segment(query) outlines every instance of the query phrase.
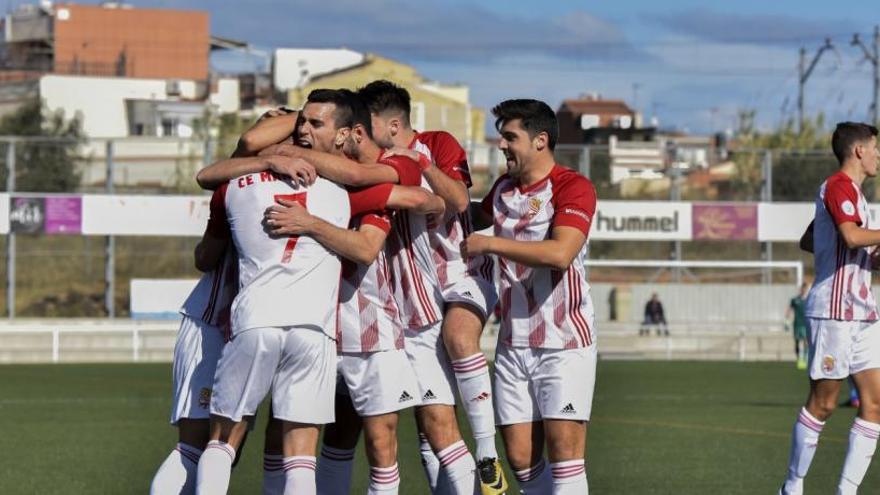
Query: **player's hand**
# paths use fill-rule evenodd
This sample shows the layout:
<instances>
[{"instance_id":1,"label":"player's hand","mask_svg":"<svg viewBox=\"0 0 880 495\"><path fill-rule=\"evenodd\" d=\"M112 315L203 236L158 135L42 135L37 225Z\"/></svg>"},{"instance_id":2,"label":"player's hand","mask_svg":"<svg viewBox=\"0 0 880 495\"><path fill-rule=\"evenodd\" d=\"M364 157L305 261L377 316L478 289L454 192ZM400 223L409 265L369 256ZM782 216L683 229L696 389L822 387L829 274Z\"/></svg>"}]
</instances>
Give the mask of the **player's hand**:
<instances>
[{"instance_id":1,"label":"player's hand","mask_svg":"<svg viewBox=\"0 0 880 495\"><path fill-rule=\"evenodd\" d=\"M491 237L480 234L472 234L460 243L460 250L462 258L466 259L472 257L488 253L490 248Z\"/></svg>"},{"instance_id":2,"label":"player's hand","mask_svg":"<svg viewBox=\"0 0 880 495\"><path fill-rule=\"evenodd\" d=\"M260 122L266 119L285 115L294 112L284 106L269 110L263 114L258 118L257 122Z\"/></svg>"},{"instance_id":3,"label":"player's hand","mask_svg":"<svg viewBox=\"0 0 880 495\"><path fill-rule=\"evenodd\" d=\"M279 143L266 147L258 153L259 156L282 155L292 157L300 157L304 148L288 143Z\"/></svg>"},{"instance_id":4,"label":"player's hand","mask_svg":"<svg viewBox=\"0 0 880 495\"><path fill-rule=\"evenodd\" d=\"M870 254L871 270L875 271L880 270L880 248L875 247Z\"/></svg>"},{"instance_id":5,"label":"player's hand","mask_svg":"<svg viewBox=\"0 0 880 495\"><path fill-rule=\"evenodd\" d=\"M313 166L302 158L279 155L273 155L266 157L270 170L278 174L288 176L296 182L304 186L309 186L313 184L317 177L317 171Z\"/></svg>"},{"instance_id":6,"label":"player's hand","mask_svg":"<svg viewBox=\"0 0 880 495\"><path fill-rule=\"evenodd\" d=\"M292 200L278 199L276 204L271 206L264 211L264 223L269 233L274 236L297 235L301 235L308 234L315 219L300 203Z\"/></svg>"}]
</instances>

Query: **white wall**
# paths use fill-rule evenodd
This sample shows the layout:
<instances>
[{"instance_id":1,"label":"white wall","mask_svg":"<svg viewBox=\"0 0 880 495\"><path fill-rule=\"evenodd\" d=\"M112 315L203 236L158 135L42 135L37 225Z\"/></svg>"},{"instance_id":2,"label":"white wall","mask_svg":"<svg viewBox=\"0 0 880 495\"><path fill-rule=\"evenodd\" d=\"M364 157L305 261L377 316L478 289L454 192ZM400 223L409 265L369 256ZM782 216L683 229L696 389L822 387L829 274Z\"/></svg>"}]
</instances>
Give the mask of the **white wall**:
<instances>
[{"instance_id":1,"label":"white wall","mask_svg":"<svg viewBox=\"0 0 880 495\"><path fill-rule=\"evenodd\" d=\"M228 78L217 80L217 91L210 94L210 103L217 106L218 112L222 114L229 113L237 113L240 109L240 88L238 79Z\"/></svg>"},{"instance_id":2,"label":"white wall","mask_svg":"<svg viewBox=\"0 0 880 495\"><path fill-rule=\"evenodd\" d=\"M364 61L364 54L346 49L277 49L274 54L274 84L277 90L286 90L298 87L307 81L312 77L355 65ZM307 75L303 77L303 71L307 71Z\"/></svg>"}]
</instances>

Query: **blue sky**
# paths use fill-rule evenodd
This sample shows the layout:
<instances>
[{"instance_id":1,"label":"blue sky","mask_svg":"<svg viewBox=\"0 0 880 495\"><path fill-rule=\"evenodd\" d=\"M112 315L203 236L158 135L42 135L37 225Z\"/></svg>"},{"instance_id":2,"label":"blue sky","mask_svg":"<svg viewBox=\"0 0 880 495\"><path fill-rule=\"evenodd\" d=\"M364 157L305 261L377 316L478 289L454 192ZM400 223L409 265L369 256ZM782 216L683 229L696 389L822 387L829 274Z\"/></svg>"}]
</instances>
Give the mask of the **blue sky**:
<instances>
[{"instance_id":1,"label":"blue sky","mask_svg":"<svg viewBox=\"0 0 880 495\"><path fill-rule=\"evenodd\" d=\"M406 0L250 0L246 2L207 0L132 0L137 7L191 8L210 11L213 34L245 40L265 49L280 47L347 47L363 51L372 51L415 65L424 76L444 82L461 82L470 85L474 104L486 108L507 97L538 97L555 107L562 99L593 91L609 98L622 98L634 105L648 118L657 117L662 127L707 132L735 127L737 109L757 109L759 126L769 128L796 114L798 48L803 45L811 54L831 35L837 51L825 54L807 84L806 113L824 112L829 120L866 120L871 100L871 66L849 42L856 31L867 40L880 17L876 2L860 0L837 1L744 0L722 2L675 0L656 2L643 0L593 1L554 0L534 1L507 0L414 2ZM219 57L213 63L222 70L241 66ZM9 6L24 2L6 1Z\"/></svg>"}]
</instances>

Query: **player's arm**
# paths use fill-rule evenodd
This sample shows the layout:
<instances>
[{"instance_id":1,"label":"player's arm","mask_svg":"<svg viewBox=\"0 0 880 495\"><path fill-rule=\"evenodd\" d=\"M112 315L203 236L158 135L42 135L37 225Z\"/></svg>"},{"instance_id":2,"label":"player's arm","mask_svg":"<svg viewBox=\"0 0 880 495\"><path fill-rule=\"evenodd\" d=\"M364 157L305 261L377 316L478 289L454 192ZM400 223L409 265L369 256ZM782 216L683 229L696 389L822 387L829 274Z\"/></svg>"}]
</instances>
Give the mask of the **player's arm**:
<instances>
[{"instance_id":1,"label":"player's arm","mask_svg":"<svg viewBox=\"0 0 880 495\"><path fill-rule=\"evenodd\" d=\"M234 157L244 157L257 155L262 150L267 147L282 142L294 132L299 112L282 107L267 111L250 129L243 133L238 142Z\"/></svg>"},{"instance_id":2,"label":"player's arm","mask_svg":"<svg viewBox=\"0 0 880 495\"><path fill-rule=\"evenodd\" d=\"M399 147L394 147L385 156L404 156L418 163L420 170L434 192L447 202L447 209L459 213L463 212L469 207L469 197L466 184L462 181L452 178L435 165L427 156L415 150Z\"/></svg>"},{"instance_id":3,"label":"player's arm","mask_svg":"<svg viewBox=\"0 0 880 495\"><path fill-rule=\"evenodd\" d=\"M802 235L800 239L799 244L800 249L806 252L810 253L814 252L813 242L814 224L812 220Z\"/></svg>"},{"instance_id":4,"label":"player's arm","mask_svg":"<svg viewBox=\"0 0 880 495\"><path fill-rule=\"evenodd\" d=\"M206 228L201 240L196 246L194 254L196 268L200 271L206 272L217 268L220 264L231 239L231 233L225 210L225 201L226 185L220 187L213 193L210 204L210 214Z\"/></svg>"},{"instance_id":5,"label":"player's arm","mask_svg":"<svg viewBox=\"0 0 880 495\"><path fill-rule=\"evenodd\" d=\"M391 166L380 164L362 164L341 156L287 144L278 144L265 149L259 154L278 154L291 157L300 158L312 165L320 176L339 184L357 187L366 186L389 182L396 183L400 180L397 171ZM287 173L278 169L279 173Z\"/></svg>"},{"instance_id":6,"label":"player's arm","mask_svg":"<svg viewBox=\"0 0 880 495\"><path fill-rule=\"evenodd\" d=\"M427 215L427 214L442 215L445 211L446 203L440 196L433 194L422 187L394 185L388 198L386 206L390 209L401 210L410 210L416 213Z\"/></svg>"},{"instance_id":7,"label":"player's arm","mask_svg":"<svg viewBox=\"0 0 880 495\"><path fill-rule=\"evenodd\" d=\"M550 239L539 241L522 241L478 234L472 234L463 241L461 247L462 257L470 257L485 254L493 254L526 266L566 270L570 265L586 241L586 235L578 228L566 226L556 226L552 230Z\"/></svg>"},{"instance_id":8,"label":"player's arm","mask_svg":"<svg viewBox=\"0 0 880 495\"><path fill-rule=\"evenodd\" d=\"M873 246L880 245L880 230L866 229L859 226L854 222L843 222L837 226L838 231L849 249L854 249Z\"/></svg>"},{"instance_id":9,"label":"player's arm","mask_svg":"<svg viewBox=\"0 0 880 495\"><path fill-rule=\"evenodd\" d=\"M264 217L266 224L270 229L270 233L277 236L292 235L307 235L312 237L327 248L346 258L361 264L369 265L373 262L384 244L388 231L374 224L362 224L360 230L349 230L338 227L310 214L302 205L293 201L279 200L279 205L273 205L266 210Z\"/></svg>"},{"instance_id":10,"label":"player's arm","mask_svg":"<svg viewBox=\"0 0 880 495\"><path fill-rule=\"evenodd\" d=\"M469 209L474 230L478 231L489 227L493 225L493 218L485 209L482 202L472 201Z\"/></svg>"},{"instance_id":11,"label":"player's arm","mask_svg":"<svg viewBox=\"0 0 880 495\"><path fill-rule=\"evenodd\" d=\"M309 185L313 183L317 175L314 167L306 161L285 155L260 155L259 156L224 159L200 170L195 178L201 188L212 190L234 178L253 173L272 170L279 174L289 176L303 185Z\"/></svg>"}]
</instances>

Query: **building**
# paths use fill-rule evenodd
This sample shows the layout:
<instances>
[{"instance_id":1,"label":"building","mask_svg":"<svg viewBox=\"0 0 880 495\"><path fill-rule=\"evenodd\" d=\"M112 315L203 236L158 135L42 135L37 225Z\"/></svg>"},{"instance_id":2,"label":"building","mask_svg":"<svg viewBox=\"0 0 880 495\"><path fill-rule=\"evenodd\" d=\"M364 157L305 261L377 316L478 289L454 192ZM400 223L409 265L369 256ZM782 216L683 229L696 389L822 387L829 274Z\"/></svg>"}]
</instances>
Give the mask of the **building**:
<instances>
[{"instance_id":1,"label":"building","mask_svg":"<svg viewBox=\"0 0 880 495\"><path fill-rule=\"evenodd\" d=\"M469 87L462 85L451 85L430 81L419 74L414 67L374 54L363 54L345 49L311 50L285 50L276 50L273 66L276 90L287 94L286 103L293 108L299 108L313 89L322 88L344 88L355 89L377 79L387 79L407 89L411 97L411 125L418 130L446 130L456 137L464 146L470 143L482 143L485 139L485 115L483 111L472 107L469 101Z\"/></svg>"},{"instance_id":2,"label":"building","mask_svg":"<svg viewBox=\"0 0 880 495\"><path fill-rule=\"evenodd\" d=\"M0 45L3 55L2 69L9 71L98 76L110 76L157 79L173 79L207 81L209 74L208 56L211 46L208 12L135 8L121 2L104 2L99 5L88 5L42 1L38 5L24 4L3 19L4 40Z\"/></svg>"},{"instance_id":3,"label":"building","mask_svg":"<svg viewBox=\"0 0 880 495\"><path fill-rule=\"evenodd\" d=\"M567 99L562 102L556 113L559 124L559 144L607 144L610 136L614 135L623 141L647 141L652 139L654 134L654 128L641 128L641 116L621 100L606 100L595 94L589 94L576 99Z\"/></svg>"}]
</instances>

